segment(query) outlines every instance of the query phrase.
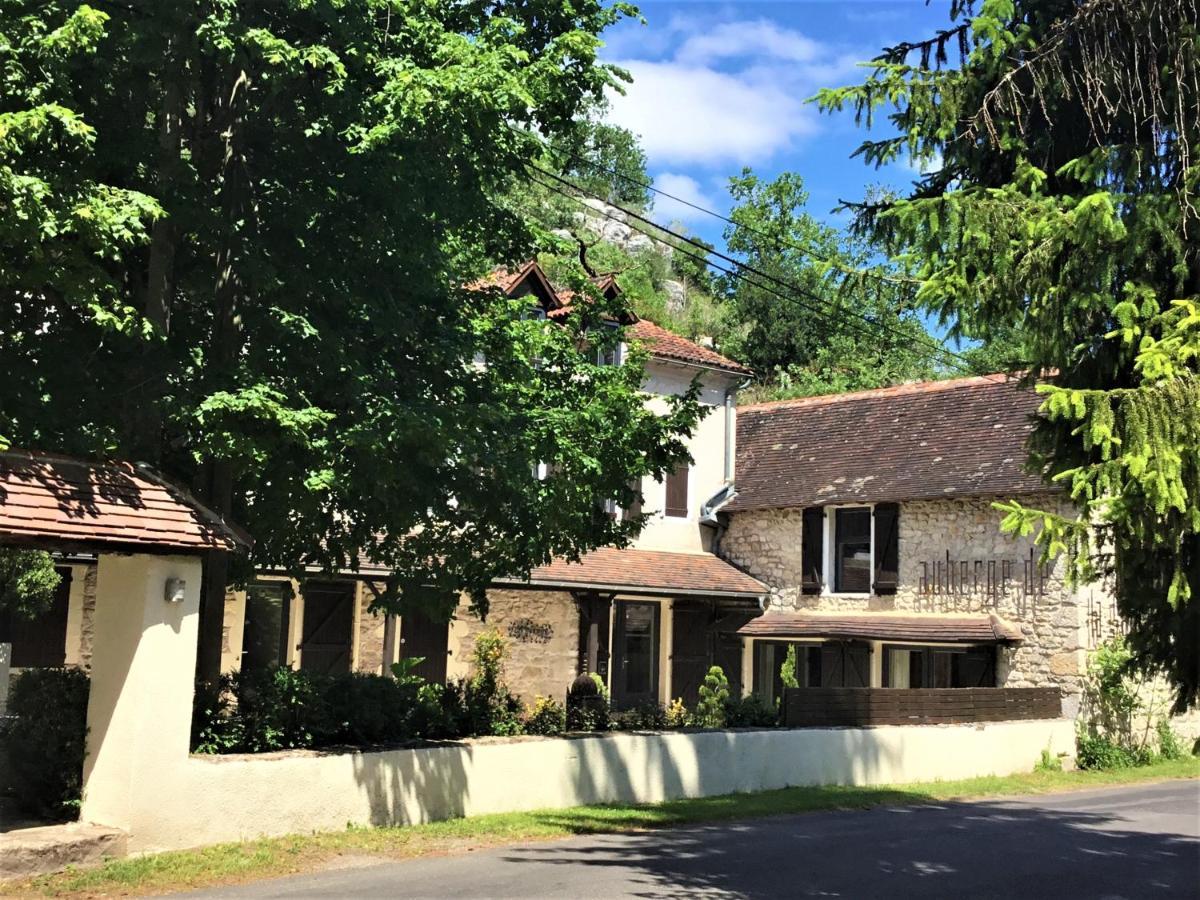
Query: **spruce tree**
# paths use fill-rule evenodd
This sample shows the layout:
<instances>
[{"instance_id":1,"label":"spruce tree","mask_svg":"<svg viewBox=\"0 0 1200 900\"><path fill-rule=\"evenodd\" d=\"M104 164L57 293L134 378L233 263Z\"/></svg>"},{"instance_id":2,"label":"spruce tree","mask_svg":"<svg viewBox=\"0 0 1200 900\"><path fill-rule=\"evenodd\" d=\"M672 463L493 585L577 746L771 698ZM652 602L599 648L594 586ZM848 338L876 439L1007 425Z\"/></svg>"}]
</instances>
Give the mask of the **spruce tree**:
<instances>
[{"instance_id":1,"label":"spruce tree","mask_svg":"<svg viewBox=\"0 0 1200 900\"><path fill-rule=\"evenodd\" d=\"M1078 512L1073 516L1006 503L1005 528L1036 535L1048 554L1067 553L1077 578L1108 580L1129 626L1133 666L1167 674L1177 690L1178 708L1194 705L1200 694L1200 210L1200 13L1194 0L953 0L948 26L929 38L884 49L861 84L820 92L824 110L853 109L864 126L885 115L895 134L865 142L858 153L876 167L907 158L929 170L906 196L854 206L858 230L886 244L896 259L923 281L917 299L957 333L1019 342L1026 377L1046 395L1031 447L1031 465L1070 492Z\"/></svg>"}]
</instances>

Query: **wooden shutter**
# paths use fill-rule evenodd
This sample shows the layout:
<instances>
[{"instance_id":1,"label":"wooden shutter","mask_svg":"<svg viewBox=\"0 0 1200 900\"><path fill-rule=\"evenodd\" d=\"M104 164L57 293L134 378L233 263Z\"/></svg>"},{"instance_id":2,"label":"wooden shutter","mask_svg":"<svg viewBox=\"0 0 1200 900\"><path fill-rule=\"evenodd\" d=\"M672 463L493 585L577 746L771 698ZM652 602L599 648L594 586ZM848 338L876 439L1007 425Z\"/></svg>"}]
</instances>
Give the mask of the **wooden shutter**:
<instances>
[{"instance_id":1,"label":"wooden shutter","mask_svg":"<svg viewBox=\"0 0 1200 900\"><path fill-rule=\"evenodd\" d=\"M823 582L822 574L824 557L824 507L810 507L803 510L802 519L802 539L801 556L802 578L802 593L810 595L821 594Z\"/></svg>"},{"instance_id":2,"label":"wooden shutter","mask_svg":"<svg viewBox=\"0 0 1200 900\"><path fill-rule=\"evenodd\" d=\"M686 518L688 514L688 487L690 466L686 462L667 475L666 483L666 492L665 515L669 517L679 517Z\"/></svg>"},{"instance_id":3,"label":"wooden shutter","mask_svg":"<svg viewBox=\"0 0 1200 900\"><path fill-rule=\"evenodd\" d=\"M874 511L874 535L875 541L874 552L875 566L873 588L874 593L884 595L896 593L899 579L898 538L899 505L894 503L876 504Z\"/></svg>"}]
</instances>

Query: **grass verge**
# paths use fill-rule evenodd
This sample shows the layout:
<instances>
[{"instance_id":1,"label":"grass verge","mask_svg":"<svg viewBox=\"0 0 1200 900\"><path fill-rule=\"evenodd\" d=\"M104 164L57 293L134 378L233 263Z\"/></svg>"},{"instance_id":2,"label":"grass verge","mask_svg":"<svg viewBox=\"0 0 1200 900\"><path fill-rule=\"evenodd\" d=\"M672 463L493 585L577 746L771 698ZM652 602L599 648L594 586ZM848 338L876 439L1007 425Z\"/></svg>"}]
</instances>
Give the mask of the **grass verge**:
<instances>
[{"instance_id":1,"label":"grass verge","mask_svg":"<svg viewBox=\"0 0 1200 900\"><path fill-rule=\"evenodd\" d=\"M310 871L337 864L338 858L357 857L399 859L576 835L641 830L793 813L1037 794L1168 779L1200 777L1200 757L1191 757L1134 769L1079 772L1038 771L1025 774L881 787L800 787L754 793L672 801L660 804L595 806L485 816L400 828L349 828L344 831L270 838L109 862L97 868L76 870L0 885L1 895L17 897L42 896L70 897L129 896L197 888Z\"/></svg>"}]
</instances>

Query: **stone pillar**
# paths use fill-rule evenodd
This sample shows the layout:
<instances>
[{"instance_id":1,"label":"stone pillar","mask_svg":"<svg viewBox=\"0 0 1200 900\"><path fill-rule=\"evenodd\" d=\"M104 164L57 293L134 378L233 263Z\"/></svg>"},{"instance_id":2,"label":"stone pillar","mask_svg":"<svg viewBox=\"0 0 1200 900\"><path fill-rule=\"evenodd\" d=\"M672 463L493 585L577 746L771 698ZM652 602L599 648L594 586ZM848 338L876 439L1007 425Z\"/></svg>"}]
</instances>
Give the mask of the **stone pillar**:
<instances>
[{"instance_id":1,"label":"stone pillar","mask_svg":"<svg viewBox=\"0 0 1200 900\"><path fill-rule=\"evenodd\" d=\"M187 763L196 660L201 573L200 557L104 554L99 557L88 721L88 753L84 767L82 821L117 827L136 835L142 819L152 815L156 806L173 795L172 787ZM184 579L183 600L171 603L164 597L168 578Z\"/></svg>"}]
</instances>

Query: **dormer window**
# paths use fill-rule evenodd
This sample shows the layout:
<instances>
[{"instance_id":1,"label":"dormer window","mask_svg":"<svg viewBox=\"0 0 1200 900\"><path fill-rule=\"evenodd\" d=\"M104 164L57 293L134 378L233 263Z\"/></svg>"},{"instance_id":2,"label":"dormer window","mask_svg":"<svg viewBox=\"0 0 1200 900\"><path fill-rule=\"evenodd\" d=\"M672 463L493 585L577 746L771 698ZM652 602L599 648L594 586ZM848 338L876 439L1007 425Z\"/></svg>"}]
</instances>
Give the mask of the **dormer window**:
<instances>
[{"instance_id":1,"label":"dormer window","mask_svg":"<svg viewBox=\"0 0 1200 900\"><path fill-rule=\"evenodd\" d=\"M605 346L596 347L596 364L602 366L619 366L623 363L622 344L619 340ZM614 332L618 326L612 323L605 323L602 327Z\"/></svg>"}]
</instances>

